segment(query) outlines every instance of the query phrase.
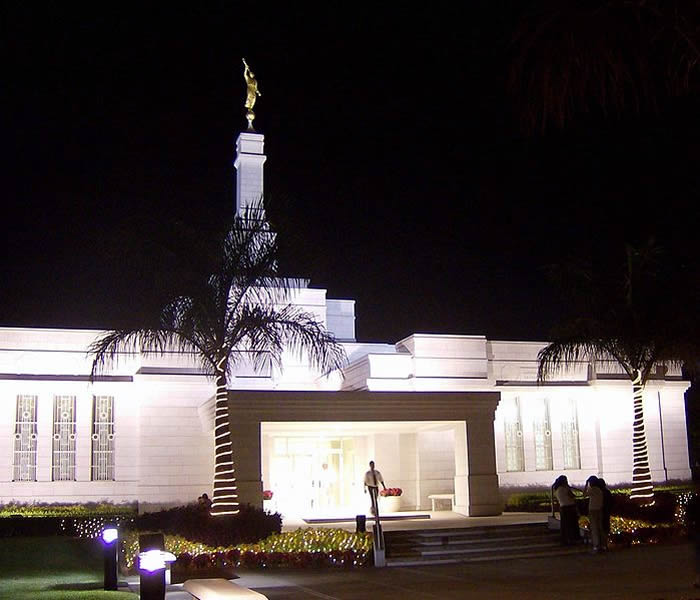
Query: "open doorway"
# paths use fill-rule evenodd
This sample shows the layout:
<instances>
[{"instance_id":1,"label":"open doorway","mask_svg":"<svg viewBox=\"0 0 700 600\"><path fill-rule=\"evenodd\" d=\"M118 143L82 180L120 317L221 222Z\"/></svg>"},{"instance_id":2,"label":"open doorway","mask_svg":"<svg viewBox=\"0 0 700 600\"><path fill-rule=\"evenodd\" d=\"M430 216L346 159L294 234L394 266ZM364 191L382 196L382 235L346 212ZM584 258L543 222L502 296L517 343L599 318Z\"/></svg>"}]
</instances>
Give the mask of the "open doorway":
<instances>
[{"instance_id":1,"label":"open doorway","mask_svg":"<svg viewBox=\"0 0 700 600\"><path fill-rule=\"evenodd\" d=\"M464 427L464 422L278 422L261 424L262 469L263 487L272 490L274 501L270 507L286 516L302 517L345 517L369 512L369 498L364 492L363 479L369 461L374 459L388 486L403 489L400 505L402 511L427 510L431 506L429 494L454 494L455 460L455 427Z\"/></svg>"}]
</instances>

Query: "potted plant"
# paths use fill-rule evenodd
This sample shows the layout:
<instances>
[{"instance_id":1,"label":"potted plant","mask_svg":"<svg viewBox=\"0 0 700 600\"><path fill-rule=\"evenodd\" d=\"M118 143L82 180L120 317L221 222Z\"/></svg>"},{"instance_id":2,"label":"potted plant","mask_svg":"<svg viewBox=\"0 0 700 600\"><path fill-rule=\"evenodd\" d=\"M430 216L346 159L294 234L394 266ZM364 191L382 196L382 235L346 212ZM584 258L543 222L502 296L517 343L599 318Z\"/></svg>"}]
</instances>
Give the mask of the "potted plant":
<instances>
[{"instance_id":1,"label":"potted plant","mask_svg":"<svg viewBox=\"0 0 700 600\"><path fill-rule=\"evenodd\" d=\"M263 502L263 506L264 510L274 511L275 507L275 503L273 503L273 498L274 494L273 491L268 489L269 490L263 490L262 495Z\"/></svg>"},{"instance_id":2,"label":"potted plant","mask_svg":"<svg viewBox=\"0 0 700 600\"><path fill-rule=\"evenodd\" d=\"M403 489L396 487L380 490L380 512L390 513L391 512L396 512L400 510L402 490Z\"/></svg>"}]
</instances>

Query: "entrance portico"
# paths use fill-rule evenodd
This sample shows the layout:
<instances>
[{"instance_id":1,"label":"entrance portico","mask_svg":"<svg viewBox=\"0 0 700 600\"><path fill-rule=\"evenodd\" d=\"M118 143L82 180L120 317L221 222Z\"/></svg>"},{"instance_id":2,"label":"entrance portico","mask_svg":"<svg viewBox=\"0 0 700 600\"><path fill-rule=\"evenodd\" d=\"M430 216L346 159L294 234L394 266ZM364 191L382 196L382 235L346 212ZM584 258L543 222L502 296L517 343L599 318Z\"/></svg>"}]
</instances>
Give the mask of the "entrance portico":
<instances>
[{"instance_id":1,"label":"entrance portico","mask_svg":"<svg viewBox=\"0 0 700 600\"><path fill-rule=\"evenodd\" d=\"M434 493L455 493L454 511L469 516L498 515L502 509L496 469L493 423L499 392L369 392L229 391L229 405L239 498L241 502L260 505L263 485L270 490L274 479L278 510L322 510L340 506L352 508L363 501L361 479L369 459L375 459L389 486L405 488L403 502L409 510L426 509L430 506L428 495Z\"/></svg>"}]
</instances>

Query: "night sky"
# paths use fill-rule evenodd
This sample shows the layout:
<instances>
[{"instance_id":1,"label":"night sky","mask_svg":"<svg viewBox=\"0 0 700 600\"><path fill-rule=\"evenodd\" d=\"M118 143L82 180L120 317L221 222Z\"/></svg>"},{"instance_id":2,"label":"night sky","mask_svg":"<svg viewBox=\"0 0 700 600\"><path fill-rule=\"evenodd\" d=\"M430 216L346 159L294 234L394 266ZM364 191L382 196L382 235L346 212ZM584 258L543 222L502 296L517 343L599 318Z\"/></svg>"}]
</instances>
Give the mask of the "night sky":
<instances>
[{"instance_id":1,"label":"night sky","mask_svg":"<svg viewBox=\"0 0 700 600\"><path fill-rule=\"evenodd\" d=\"M527 93L512 82L519 55L516 32L538 3L492 1L470 3L468 8L381 9L356 3L318 9L300 2L279 11L236 2L207 2L203 6L147 8L121 3L80 10L57 3L5 3L2 15L5 65L3 92L3 243L0 325L105 328L139 323L182 288L184 274L196 267L195 239L215 237L234 211L234 140L245 127L241 57L246 57L260 83L256 128L266 136L266 190L270 195L270 217L279 233L286 273L308 277L332 297L355 298L358 340L394 342L414 332L476 334L503 339L545 339L564 309L547 276L547 266L573 254L611 254L625 241L638 242L653 234L666 249L668 260L685 263L697 275L697 200L700 189L700 116L697 72L691 75L687 90L661 97L655 106L581 112L560 127L528 128L522 115Z\"/></svg>"}]
</instances>

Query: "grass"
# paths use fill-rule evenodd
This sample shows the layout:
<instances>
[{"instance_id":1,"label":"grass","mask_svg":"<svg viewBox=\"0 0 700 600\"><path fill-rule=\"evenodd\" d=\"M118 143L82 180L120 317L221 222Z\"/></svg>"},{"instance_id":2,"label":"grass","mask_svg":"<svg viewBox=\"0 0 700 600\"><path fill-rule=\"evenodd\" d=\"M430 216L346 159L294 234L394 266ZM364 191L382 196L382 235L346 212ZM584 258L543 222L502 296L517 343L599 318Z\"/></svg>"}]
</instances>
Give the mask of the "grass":
<instances>
[{"instance_id":1,"label":"grass","mask_svg":"<svg viewBox=\"0 0 700 600\"><path fill-rule=\"evenodd\" d=\"M102 552L99 541L58 537L34 537L30 538L10 537L0 539L0 597L16 600L136 600L137 596L128 592L108 592L103 590Z\"/></svg>"}]
</instances>

